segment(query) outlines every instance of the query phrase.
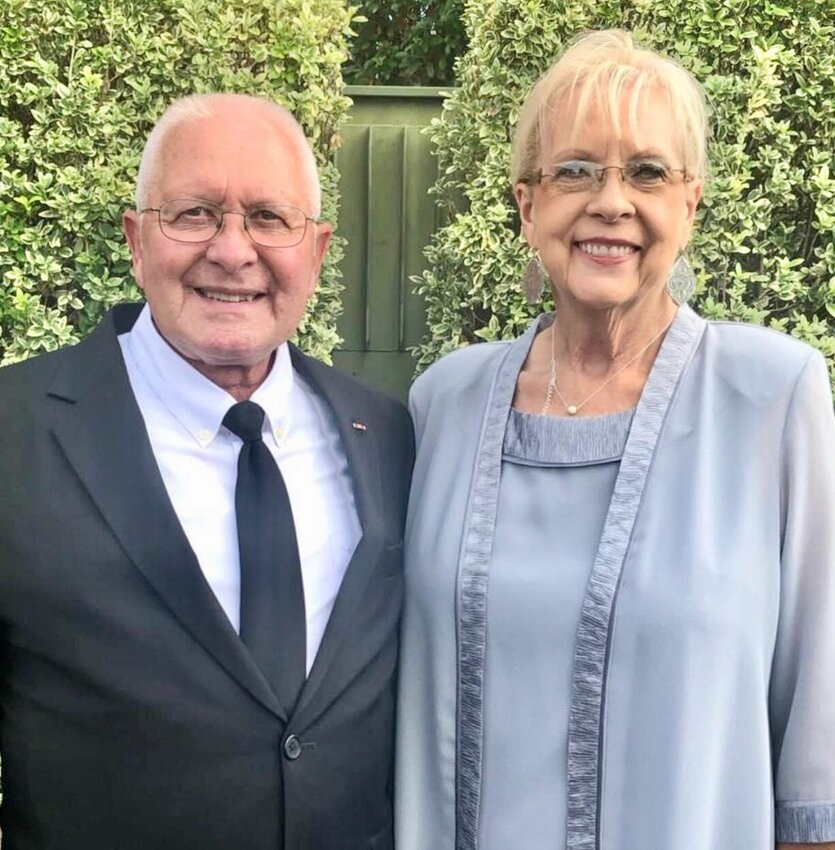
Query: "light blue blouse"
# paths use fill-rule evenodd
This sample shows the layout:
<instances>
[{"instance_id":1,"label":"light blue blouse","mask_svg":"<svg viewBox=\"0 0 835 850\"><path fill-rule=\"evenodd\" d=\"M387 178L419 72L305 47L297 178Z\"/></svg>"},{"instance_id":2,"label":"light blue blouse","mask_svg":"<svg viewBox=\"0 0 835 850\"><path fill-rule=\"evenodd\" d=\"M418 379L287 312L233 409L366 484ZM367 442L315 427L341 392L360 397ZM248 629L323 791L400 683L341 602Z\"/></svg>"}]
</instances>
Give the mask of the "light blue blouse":
<instances>
[{"instance_id":1,"label":"light blue blouse","mask_svg":"<svg viewBox=\"0 0 835 850\"><path fill-rule=\"evenodd\" d=\"M631 423L580 606L570 653L564 835L543 845L534 822L512 848L614 850L773 850L775 840L804 843L835 841L835 425L827 372L822 356L799 342L759 327L705 322L683 306L663 342ZM493 729L490 661L491 583L501 550L503 456L513 391L538 323L516 342L472 346L446 357L417 380L411 398L419 444L406 535L406 595L401 656L396 787L397 850L483 850L480 825L489 823L495 773L489 763ZM541 695L538 682L521 677L512 684L520 721ZM540 518L514 519L516 537L541 538ZM538 747L537 731L519 722L510 746Z\"/></svg>"}]
</instances>

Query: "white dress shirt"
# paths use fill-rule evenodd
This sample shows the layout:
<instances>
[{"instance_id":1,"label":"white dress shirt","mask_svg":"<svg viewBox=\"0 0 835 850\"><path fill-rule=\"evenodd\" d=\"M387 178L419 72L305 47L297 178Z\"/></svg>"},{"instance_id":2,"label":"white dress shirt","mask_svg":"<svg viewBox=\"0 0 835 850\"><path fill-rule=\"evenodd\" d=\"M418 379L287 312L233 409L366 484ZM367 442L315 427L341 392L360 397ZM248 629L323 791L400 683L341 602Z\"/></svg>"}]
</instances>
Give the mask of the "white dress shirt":
<instances>
[{"instance_id":1,"label":"white dress shirt","mask_svg":"<svg viewBox=\"0 0 835 850\"><path fill-rule=\"evenodd\" d=\"M240 630L240 571L235 504L237 457L243 442L220 424L236 399L199 373L166 343L154 326L147 304L130 332L118 337L131 385L146 426L152 449L172 505L208 582L235 630ZM345 452L328 406L292 369L288 345L278 347L271 371L250 398L265 410L264 440L280 468L289 494L299 548L306 612L306 669L309 674L344 575L361 534Z\"/></svg>"}]
</instances>

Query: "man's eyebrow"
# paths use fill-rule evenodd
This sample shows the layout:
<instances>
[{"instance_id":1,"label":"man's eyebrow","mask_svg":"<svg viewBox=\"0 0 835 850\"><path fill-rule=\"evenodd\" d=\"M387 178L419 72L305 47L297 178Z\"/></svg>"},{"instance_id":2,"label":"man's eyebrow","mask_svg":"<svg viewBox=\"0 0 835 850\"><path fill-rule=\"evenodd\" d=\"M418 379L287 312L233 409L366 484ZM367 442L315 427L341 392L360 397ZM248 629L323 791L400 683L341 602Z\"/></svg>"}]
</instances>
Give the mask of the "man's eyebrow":
<instances>
[{"instance_id":1,"label":"man's eyebrow","mask_svg":"<svg viewBox=\"0 0 835 850\"><path fill-rule=\"evenodd\" d=\"M172 193L171 197L166 199L167 201L178 200L190 200L194 201L222 209L235 209L235 206L229 206L220 200L211 198L205 194L198 192L187 192L182 192ZM249 210L259 208L266 206L296 206L289 202L267 197L261 198L260 197L237 206L242 210ZM219 193L218 197L223 193Z\"/></svg>"},{"instance_id":2,"label":"man's eyebrow","mask_svg":"<svg viewBox=\"0 0 835 850\"><path fill-rule=\"evenodd\" d=\"M174 201L191 200L216 206L219 206L219 203L200 193L177 190L175 190L164 200L169 201Z\"/></svg>"},{"instance_id":3,"label":"man's eyebrow","mask_svg":"<svg viewBox=\"0 0 835 850\"><path fill-rule=\"evenodd\" d=\"M243 205L244 209L249 209L257 207L268 206L296 206L289 202L278 199L274 197L269 198L261 198L250 201Z\"/></svg>"}]
</instances>

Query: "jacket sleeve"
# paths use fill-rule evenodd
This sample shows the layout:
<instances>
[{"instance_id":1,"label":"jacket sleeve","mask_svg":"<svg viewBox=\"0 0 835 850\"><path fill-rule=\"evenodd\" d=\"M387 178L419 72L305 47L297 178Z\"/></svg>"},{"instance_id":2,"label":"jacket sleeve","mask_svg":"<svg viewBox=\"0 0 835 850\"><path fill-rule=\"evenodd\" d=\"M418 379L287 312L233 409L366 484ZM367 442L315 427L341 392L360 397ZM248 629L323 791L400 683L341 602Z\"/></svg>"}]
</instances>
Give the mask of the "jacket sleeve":
<instances>
[{"instance_id":1,"label":"jacket sleeve","mask_svg":"<svg viewBox=\"0 0 835 850\"><path fill-rule=\"evenodd\" d=\"M781 842L812 843L835 841L835 421L827 369L823 357L815 351L807 360L795 387L784 430L781 457L781 505L782 511L780 608L769 695L774 774L776 841Z\"/></svg>"}]
</instances>

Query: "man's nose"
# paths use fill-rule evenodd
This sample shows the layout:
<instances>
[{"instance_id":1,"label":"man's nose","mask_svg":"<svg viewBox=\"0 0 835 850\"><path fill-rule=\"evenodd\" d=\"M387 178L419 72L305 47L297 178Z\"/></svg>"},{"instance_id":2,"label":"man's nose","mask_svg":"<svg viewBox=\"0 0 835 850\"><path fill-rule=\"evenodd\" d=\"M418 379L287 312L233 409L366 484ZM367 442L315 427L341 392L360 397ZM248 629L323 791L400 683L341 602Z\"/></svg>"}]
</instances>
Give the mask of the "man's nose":
<instances>
[{"instance_id":1,"label":"man's nose","mask_svg":"<svg viewBox=\"0 0 835 850\"><path fill-rule=\"evenodd\" d=\"M250 263L257 261L258 255L256 246L246 230L244 214L226 211L223 215L220 229L210 241L206 254L207 259L220 265L227 271L234 271Z\"/></svg>"}]
</instances>

